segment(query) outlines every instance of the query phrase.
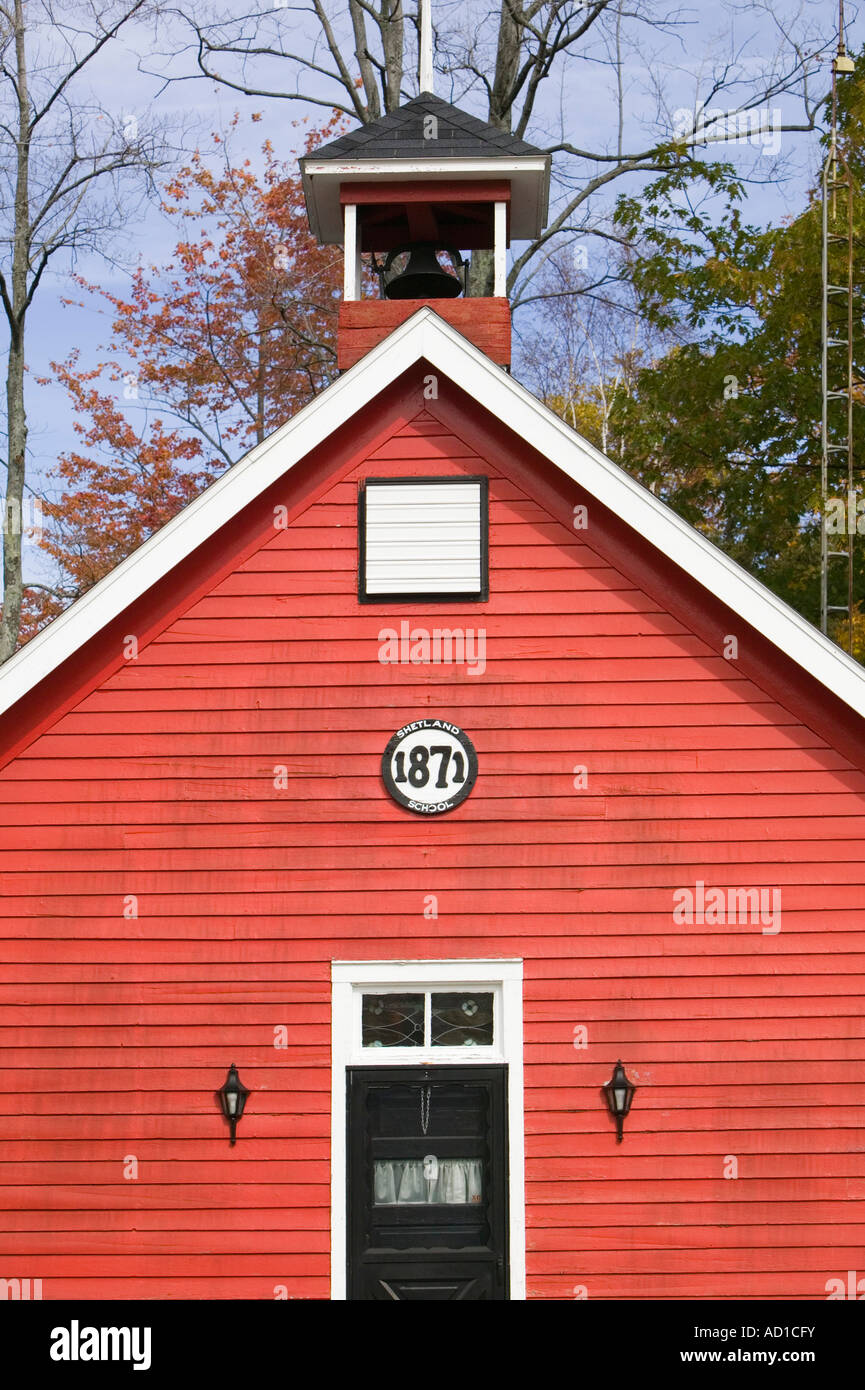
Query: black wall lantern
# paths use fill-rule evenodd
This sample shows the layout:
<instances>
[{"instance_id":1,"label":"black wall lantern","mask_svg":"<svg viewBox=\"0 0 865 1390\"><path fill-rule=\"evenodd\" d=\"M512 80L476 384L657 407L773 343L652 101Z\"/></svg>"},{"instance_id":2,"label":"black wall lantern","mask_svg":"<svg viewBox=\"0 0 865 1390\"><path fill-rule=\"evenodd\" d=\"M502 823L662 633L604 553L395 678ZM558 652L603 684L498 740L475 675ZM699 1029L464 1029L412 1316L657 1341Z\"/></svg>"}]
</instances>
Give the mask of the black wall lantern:
<instances>
[{"instance_id":1,"label":"black wall lantern","mask_svg":"<svg viewBox=\"0 0 865 1390\"><path fill-rule=\"evenodd\" d=\"M241 1083L234 1063L232 1062L225 1082L220 1090L216 1093L219 1099L223 1113L229 1123L230 1129L230 1145L234 1145L236 1141L236 1125L243 1113L249 1090Z\"/></svg>"},{"instance_id":2,"label":"black wall lantern","mask_svg":"<svg viewBox=\"0 0 865 1390\"><path fill-rule=\"evenodd\" d=\"M616 1121L617 1131L617 1142L621 1143L623 1136L623 1118L628 1114L636 1087L627 1078L620 1059L615 1066L612 1078L602 1088L611 1114Z\"/></svg>"}]
</instances>

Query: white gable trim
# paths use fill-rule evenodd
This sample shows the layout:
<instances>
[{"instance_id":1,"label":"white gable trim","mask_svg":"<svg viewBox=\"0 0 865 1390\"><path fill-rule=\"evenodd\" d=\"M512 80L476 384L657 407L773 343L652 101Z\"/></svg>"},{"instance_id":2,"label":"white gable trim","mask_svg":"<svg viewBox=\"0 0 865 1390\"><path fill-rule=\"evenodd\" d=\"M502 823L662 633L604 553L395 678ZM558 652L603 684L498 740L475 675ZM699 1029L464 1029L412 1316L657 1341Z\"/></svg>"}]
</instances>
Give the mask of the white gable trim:
<instances>
[{"instance_id":1,"label":"white gable trim","mask_svg":"<svg viewBox=\"0 0 865 1390\"><path fill-rule=\"evenodd\" d=\"M394 381L420 357L460 387L673 561L860 715L865 717L865 670L842 650L567 425L433 311L424 306L288 422L253 450L0 668L0 713L9 708L311 451Z\"/></svg>"}]
</instances>

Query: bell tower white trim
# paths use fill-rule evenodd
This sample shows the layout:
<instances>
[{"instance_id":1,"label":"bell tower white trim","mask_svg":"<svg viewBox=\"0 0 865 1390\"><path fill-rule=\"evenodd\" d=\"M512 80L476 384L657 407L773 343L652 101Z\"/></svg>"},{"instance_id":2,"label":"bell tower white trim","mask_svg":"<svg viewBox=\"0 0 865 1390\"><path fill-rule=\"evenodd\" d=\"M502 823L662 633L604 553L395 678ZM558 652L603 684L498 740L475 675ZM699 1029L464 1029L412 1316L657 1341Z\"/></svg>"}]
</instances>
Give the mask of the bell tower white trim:
<instances>
[{"instance_id":1,"label":"bell tower white trim","mask_svg":"<svg viewBox=\"0 0 865 1390\"><path fill-rule=\"evenodd\" d=\"M344 275L343 298L344 302L357 301L361 296L361 251L357 212L357 204L347 203L344 208Z\"/></svg>"}]
</instances>

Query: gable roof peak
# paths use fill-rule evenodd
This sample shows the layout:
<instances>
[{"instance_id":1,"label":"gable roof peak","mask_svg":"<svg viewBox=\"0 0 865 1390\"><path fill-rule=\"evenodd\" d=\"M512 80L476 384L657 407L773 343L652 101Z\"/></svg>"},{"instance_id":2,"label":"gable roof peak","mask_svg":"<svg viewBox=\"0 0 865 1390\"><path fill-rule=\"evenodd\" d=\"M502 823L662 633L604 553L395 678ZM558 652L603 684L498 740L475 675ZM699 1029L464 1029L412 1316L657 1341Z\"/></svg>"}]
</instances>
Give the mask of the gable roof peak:
<instances>
[{"instance_id":1,"label":"gable roof peak","mask_svg":"<svg viewBox=\"0 0 865 1390\"><path fill-rule=\"evenodd\" d=\"M544 151L509 132L482 120L428 91L423 92L376 120L361 125L325 144L302 159L301 166L333 160L372 160L429 158L483 158L544 157ZM437 127L434 140L425 130L425 120L435 117Z\"/></svg>"},{"instance_id":2,"label":"gable roof peak","mask_svg":"<svg viewBox=\"0 0 865 1390\"><path fill-rule=\"evenodd\" d=\"M479 406L500 421L702 587L865 721L865 669L632 477L584 439L428 306L424 306L276 431L258 445L0 667L0 713L13 706L242 510L332 434L335 421L347 422L419 360L458 384Z\"/></svg>"}]
</instances>

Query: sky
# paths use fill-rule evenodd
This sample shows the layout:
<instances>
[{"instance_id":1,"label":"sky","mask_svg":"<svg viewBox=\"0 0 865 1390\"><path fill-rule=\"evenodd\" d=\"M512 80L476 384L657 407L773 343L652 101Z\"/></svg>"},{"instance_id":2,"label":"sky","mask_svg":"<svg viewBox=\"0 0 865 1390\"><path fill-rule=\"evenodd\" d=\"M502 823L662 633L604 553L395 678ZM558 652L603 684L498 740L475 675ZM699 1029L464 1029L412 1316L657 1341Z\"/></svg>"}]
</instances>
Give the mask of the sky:
<instances>
[{"instance_id":1,"label":"sky","mask_svg":"<svg viewBox=\"0 0 865 1390\"><path fill-rule=\"evenodd\" d=\"M617 84L621 81L625 113L624 148L645 147L659 122L674 123L709 95L712 65L723 60L742 77L733 100L753 75L763 73L776 53L780 20L820 27L832 53L837 0L779 0L763 8L735 0L706 0L680 5L631 0L629 12L675 15L678 22L663 33L644 25L633 26L634 41L623 50L620 79L607 60L612 52L597 39L548 81L527 136L541 144L565 138L580 148L614 150L618 139ZM323 108L259 96L251 98L205 79L168 82L155 74L179 76L190 68L188 55L168 60L165 53L180 46L188 31L177 19L166 27L156 45L144 26L127 30L94 69L89 98L122 122L162 120L187 151L209 145L211 131L226 132L235 112L242 114L233 145L238 156L258 160L262 141L268 138L281 158L298 153L299 131L292 123L306 114L316 121L326 114ZM60 453L76 442L66 392L53 380L50 364L78 348L80 367L96 365L111 326L96 303L63 307L63 298L83 298L70 281L68 262L52 267L38 290L28 323L29 478L35 492L55 492L49 473ZM815 135L779 134L776 125L791 114L795 104L781 96L765 106L766 133L741 138L715 150L736 162L749 177L747 219L756 222L776 221L799 210L819 166L819 147ZM127 292L138 260L161 265L170 260L177 230L155 206L135 204L112 247L112 260L87 255L74 266L79 273L118 294ZM482 55L495 38L495 24L470 5L433 2L433 21L442 31L455 24L466 42L477 35ZM296 52L313 54L314 36L280 0L262 0L274 6L266 23L276 27ZM285 62L256 68L256 80L285 88L290 78ZM865 38L857 10L847 2L848 44L855 51ZM30 579L45 578L51 570L31 545L26 568ZM484 117L483 92L478 89L461 96L461 106ZM826 89L828 64L813 63L815 91ZM313 77L303 89L325 98L334 90ZM448 100L455 95L446 77L437 77L437 93ZM330 8L338 24L344 0L331 0ZM126 407L141 418L145 402L128 401ZM239 5L222 3L216 7L231 18ZM730 96L707 104L726 109ZM615 41L615 27L609 24L605 43ZM585 242L589 258L597 254L591 238ZM636 186L618 182L612 193Z\"/></svg>"}]
</instances>

